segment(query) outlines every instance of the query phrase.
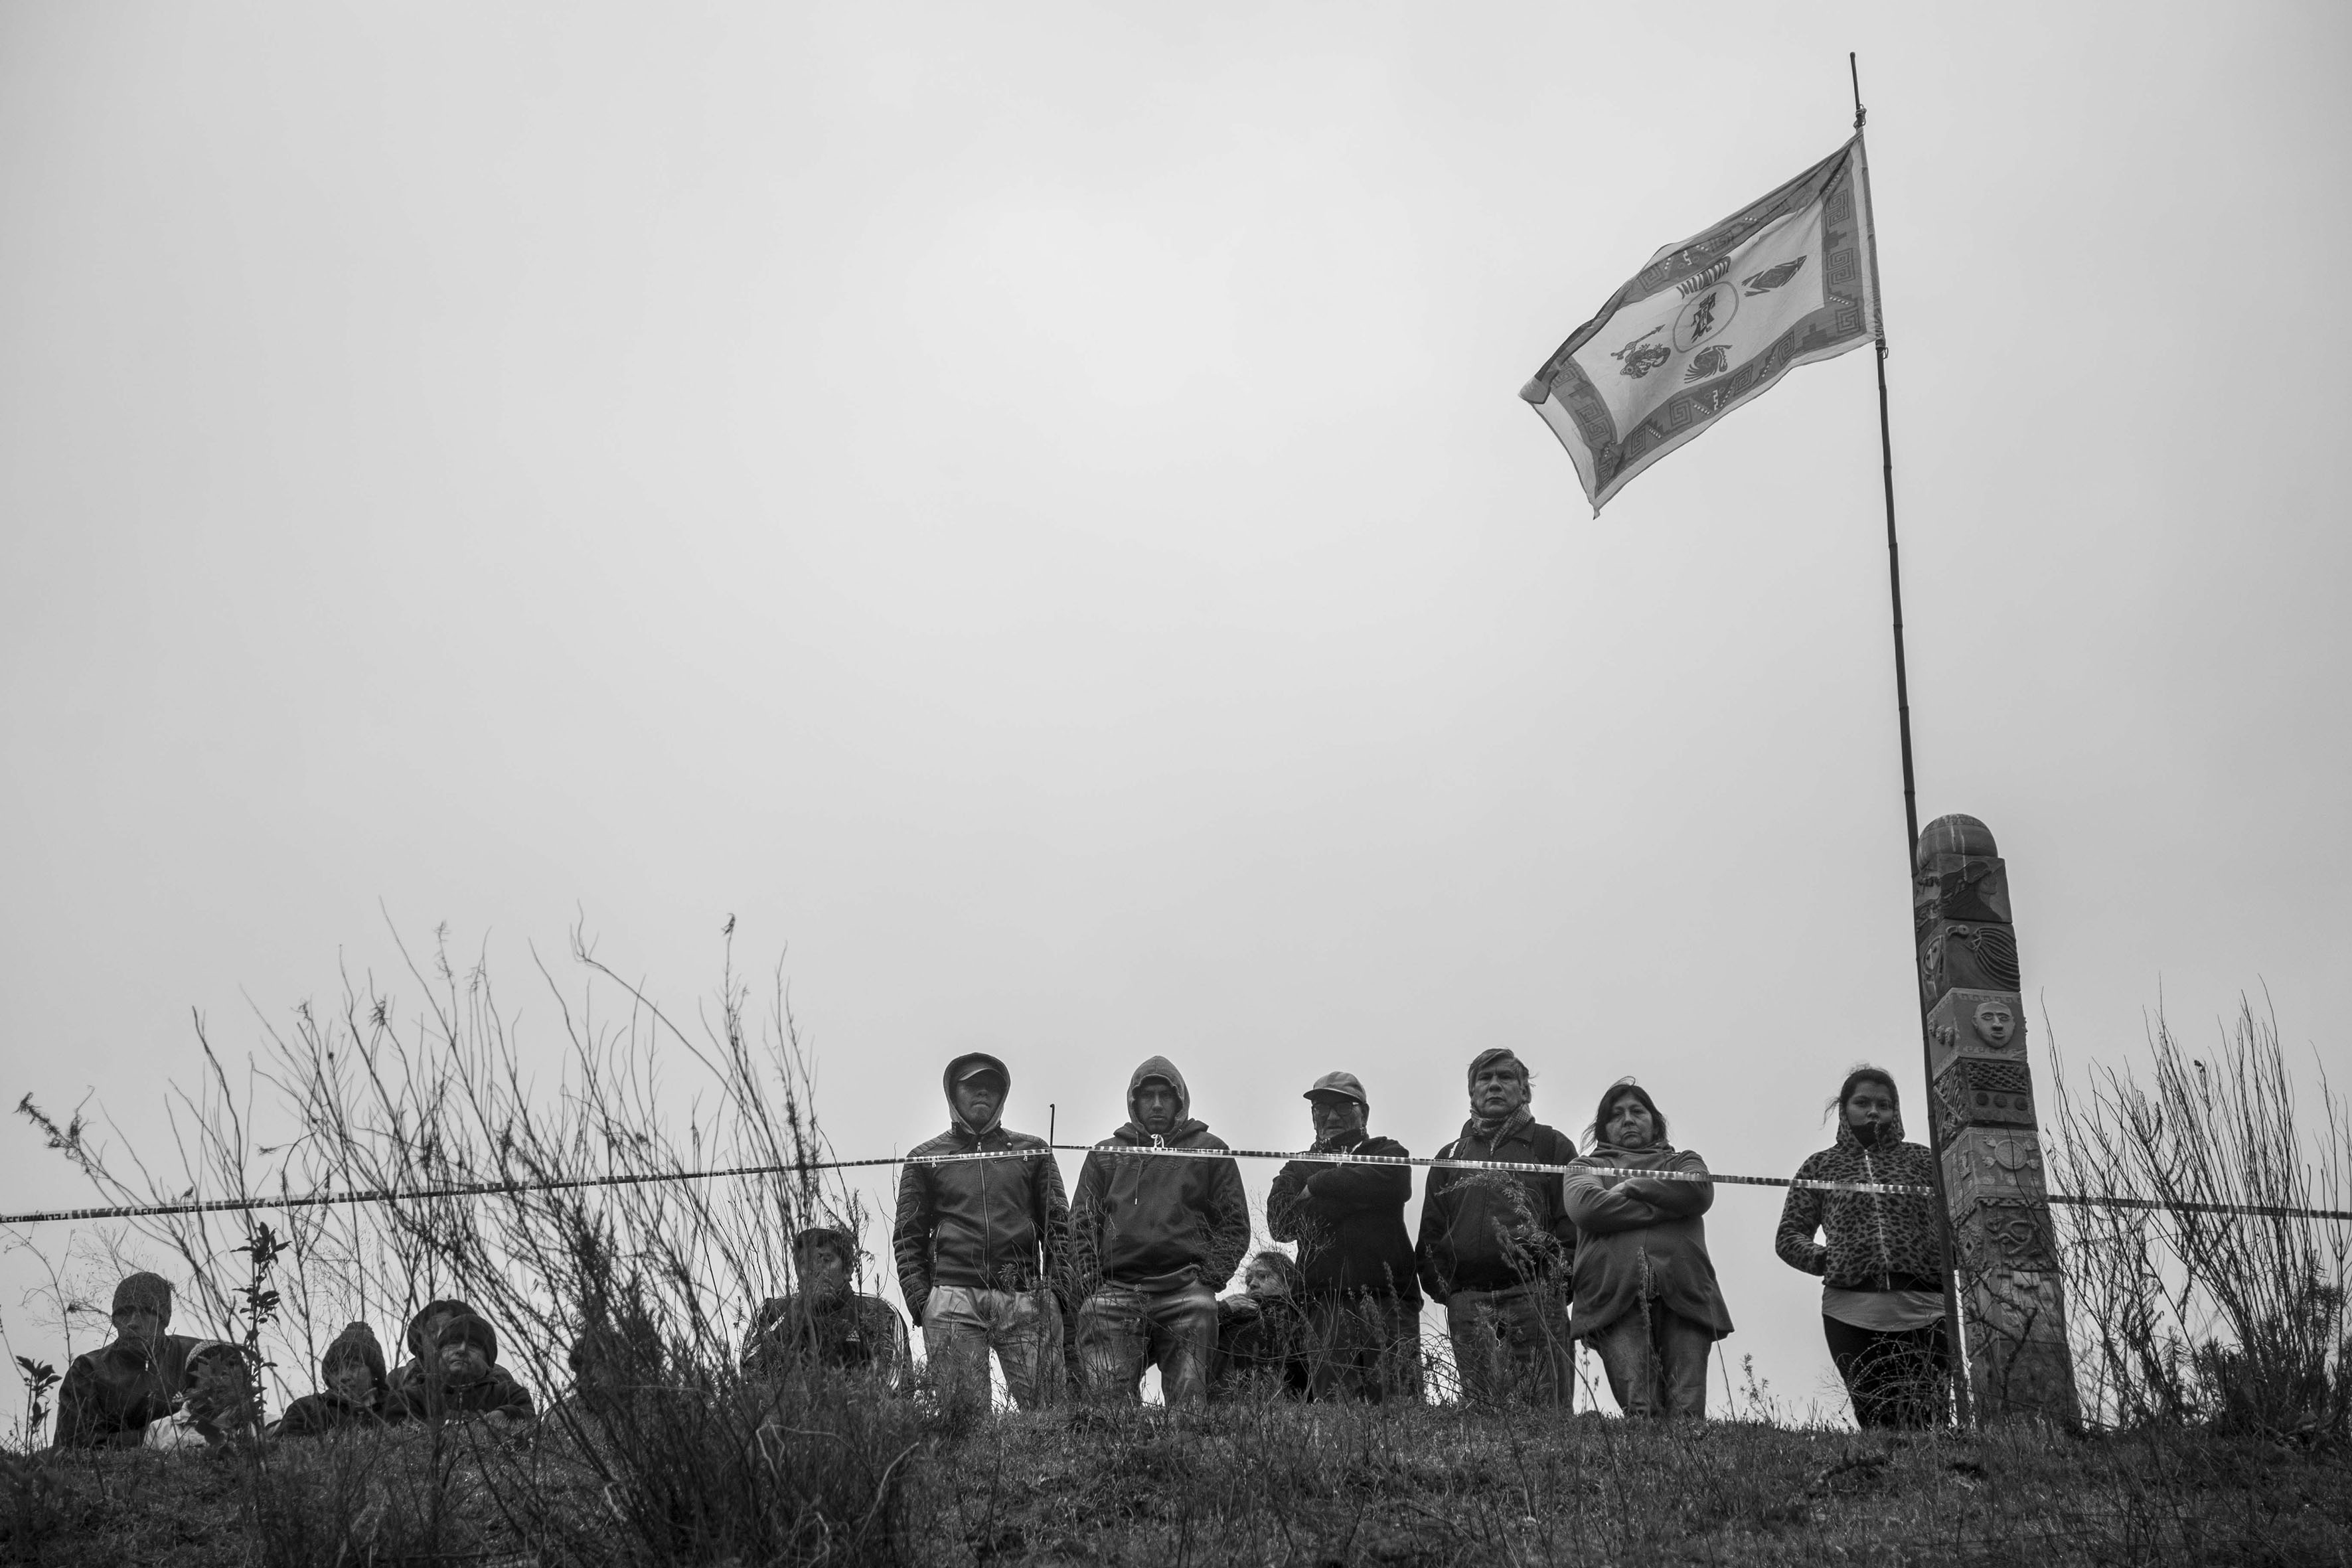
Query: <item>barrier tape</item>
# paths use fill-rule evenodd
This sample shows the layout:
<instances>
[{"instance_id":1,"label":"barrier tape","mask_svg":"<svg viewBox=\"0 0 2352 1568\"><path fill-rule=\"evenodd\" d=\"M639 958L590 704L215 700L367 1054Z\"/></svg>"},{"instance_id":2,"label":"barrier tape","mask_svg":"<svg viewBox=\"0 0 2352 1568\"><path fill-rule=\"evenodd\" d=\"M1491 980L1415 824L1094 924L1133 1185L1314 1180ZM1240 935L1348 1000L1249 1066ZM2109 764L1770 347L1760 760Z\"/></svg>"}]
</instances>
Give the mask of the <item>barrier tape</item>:
<instances>
[{"instance_id":1,"label":"barrier tape","mask_svg":"<svg viewBox=\"0 0 2352 1568\"><path fill-rule=\"evenodd\" d=\"M1265 1159L1328 1163L1454 1169L1552 1175L1580 1170L1590 1173L1675 1181L1907 1196L1933 1196L1933 1187L1916 1184L1874 1184L1580 1164L1575 1166L1499 1161L1356 1154L1347 1152L1198 1149L1114 1143L1050 1147L725 1167L698 1171L463 1184L410 1190L359 1189L266 1198L190 1200L163 1204L35 1211L0 1216L0 1228L62 1222L173 1216L197 1214L299 1209L372 1203L397 1203L776 1175L800 1175L815 1172L905 1165L940 1165L981 1160L1033 1158L1052 1152L1209 1159ZM2352 1221L2352 1211L2168 1201L2134 1197L2046 1194L2050 1204L2173 1212Z\"/></svg>"}]
</instances>

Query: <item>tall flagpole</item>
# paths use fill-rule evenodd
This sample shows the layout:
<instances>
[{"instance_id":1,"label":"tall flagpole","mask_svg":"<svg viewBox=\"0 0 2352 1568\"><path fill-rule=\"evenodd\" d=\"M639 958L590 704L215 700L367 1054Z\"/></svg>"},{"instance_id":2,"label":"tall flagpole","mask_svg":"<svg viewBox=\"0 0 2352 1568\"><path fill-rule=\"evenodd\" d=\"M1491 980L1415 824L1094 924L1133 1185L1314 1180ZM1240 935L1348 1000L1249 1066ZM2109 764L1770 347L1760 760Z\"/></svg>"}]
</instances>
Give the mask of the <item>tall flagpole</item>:
<instances>
[{"instance_id":1,"label":"tall flagpole","mask_svg":"<svg viewBox=\"0 0 2352 1568\"><path fill-rule=\"evenodd\" d=\"M1906 832L1905 858L1906 881L1916 876L1916 858L1919 834L1908 697L1886 374L1887 349L1882 307L1874 324L1895 668ZM1934 1173L1946 1323L1957 1415L1962 1428L1973 1427L1974 1420L1955 1276L1950 1210L1945 1189L1941 1130L1936 1112L1932 1055L1927 1048L1927 999L1920 997L1924 1081L1928 1102L1925 1109ZM1853 129L1861 137L1867 112L1860 98L1856 54L1849 52L1855 112Z\"/></svg>"}]
</instances>

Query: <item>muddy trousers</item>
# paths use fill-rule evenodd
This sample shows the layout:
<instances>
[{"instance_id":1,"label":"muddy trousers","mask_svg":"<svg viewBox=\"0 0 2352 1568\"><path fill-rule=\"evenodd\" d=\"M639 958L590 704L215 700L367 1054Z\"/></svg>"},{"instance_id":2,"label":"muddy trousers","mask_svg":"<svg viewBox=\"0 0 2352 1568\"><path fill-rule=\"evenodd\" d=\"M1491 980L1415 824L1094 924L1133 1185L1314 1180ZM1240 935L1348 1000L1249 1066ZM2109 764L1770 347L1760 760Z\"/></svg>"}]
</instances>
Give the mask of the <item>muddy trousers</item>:
<instances>
[{"instance_id":1,"label":"muddy trousers","mask_svg":"<svg viewBox=\"0 0 2352 1568\"><path fill-rule=\"evenodd\" d=\"M1146 1366L1157 1365L1160 1372L1163 1401L1171 1407L1205 1404L1208 1375L1216 1343L1217 1309L1213 1290L1197 1282L1171 1289L1149 1291L1115 1282L1104 1285L1087 1300L1078 1313L1078 1349L1087 1398L1105 1403L1138 1401Z\"/></svg>"},{"instance_id":2,"label":"muddy trousers","mask_svg":"<svg viewBox=\"0 0 2352 1568\"><path fill-rule=\"evenodd\" d=\"M1835 1366L1846 1387L1859 1427L1921 1428L1940 1427L1946 1423L1949 1381L1948 1335L1942 1320L1909 1331L1874 1331L1823 1316L1824 1334Z\"/></svg>"},{"instance_id":3,"label":"muddy trousers","mask_svg":"<svg viewBox=\"0 0 2352 1568\"><path fill-rule=\"evenodd\" d=\"M1715 1337L1713 1331L1674 1313L1658 1301L1638 1305L1586 1336L1601 1359L1612 1394L1627 1417L1643 1418L1671 1416L1705 1417L1706 1368Z\"/></svg>"},{"instance_id":4,"label":"muddy trousers","mask_svg":"<svg viewBox=\"0 0 2352 1568\"><path fill-rule=\"evenodd\" d=\"M943 1410L985 1411L991 1404L990 1356L992 1350L1003 1372L1007 1392L1023 1410L1059 1404L1064 1387L1064 1325L1058 1303L1050 1290L1009 1291L939 1285L925 1302L922 1331L932 1380Z\"/></svg>"},{"instance_id":5,"label":"muddy trousers","mask_svg":"<svg viewBox=\"0 0 2352 1568\"><path fill-rule=\"evenodd\" d=\"M1489 1405L1509 1403L1573 1408L1575 1385L1574 1343L1570 1335L1570 1316L1564 1293L1557 1286L1537 1283L1494 1291L1458 1289L1446 1300L1447 1325L1464 1401Z\"/></svg>"}]
</instances>

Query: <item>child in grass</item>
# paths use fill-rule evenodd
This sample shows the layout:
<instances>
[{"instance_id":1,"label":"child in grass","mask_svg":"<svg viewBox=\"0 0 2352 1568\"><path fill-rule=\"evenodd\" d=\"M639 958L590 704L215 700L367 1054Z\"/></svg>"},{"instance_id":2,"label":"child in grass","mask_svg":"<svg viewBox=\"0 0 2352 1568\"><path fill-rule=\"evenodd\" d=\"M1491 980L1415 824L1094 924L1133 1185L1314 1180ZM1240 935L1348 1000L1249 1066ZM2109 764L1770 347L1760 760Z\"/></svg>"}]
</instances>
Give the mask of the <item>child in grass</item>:
<instances>
[{"instance_id":1,"label":"child in grass","mask_svg":"<svg viewBox=\"0 0 2352 1568\"><path fill-rule=\"evenodd\" d=\"M387 1378L384 1354L371 1328L362 1321L348 1325L326 1349L320 1364L323 1389L296 1399L269 1430L276 1436L309 1436L342 1429L380 1427L387 1422Z\"/></svg>"},{"instance_id":2,"label":"child in grass","mask_svg":"<svg viewBox=\"0 0 2352 1568\"><path fill-rule=\"evenodd\" d=\"M530 1392L504 1369L497 1366L498 1342L494 1327L480 1317L468 1314L444 1323L432 1345L435 1360L401 1392L400 1415L405 1418L431 1421L480 1419L493 1433L503 1434L530 1425L536 1412Z\"/></svg>"},{"instance_id":3,"label":"child in grass","mask_svg":"<svg viewBox=\"0 0 2352 1568\"><path fill-rule=\"evenodd\" d=\"M149 1424L142 1446L164 1450L199 1449L257 1441L260 1436L252 1387L243 1351L226 1342L214 1340L200 1342L188 1353L182 1393L175 1412Z\"/></svg>"}]
</instances>

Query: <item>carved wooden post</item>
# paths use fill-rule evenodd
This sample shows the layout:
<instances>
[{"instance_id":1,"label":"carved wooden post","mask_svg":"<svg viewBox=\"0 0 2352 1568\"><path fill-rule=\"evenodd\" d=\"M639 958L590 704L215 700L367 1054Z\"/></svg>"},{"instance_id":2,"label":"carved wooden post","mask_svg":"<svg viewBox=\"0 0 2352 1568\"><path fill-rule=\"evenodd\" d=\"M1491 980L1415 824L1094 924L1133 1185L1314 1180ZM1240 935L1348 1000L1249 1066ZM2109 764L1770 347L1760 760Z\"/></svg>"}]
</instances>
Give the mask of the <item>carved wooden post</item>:
<instances>
[{"instance_id":1,"label":"carved wooden post","mask_svg":"<svg viewBox=\"0 0 2352 1568\"><path fill-rule=\"evenodd\" d=\"M1970 1388L1979 1419L2036 1417L2074 1425L2078 1417L2062 1287L2035 1115L2019 965L2005 868L1988 827L1974 817L1956 815L1937 818L1921 833L1915 854L1915 927L1927 1028L1932 1113L1937 1121L1960 1305L1965 1317Z\"/></svg>"}]
</instances>

